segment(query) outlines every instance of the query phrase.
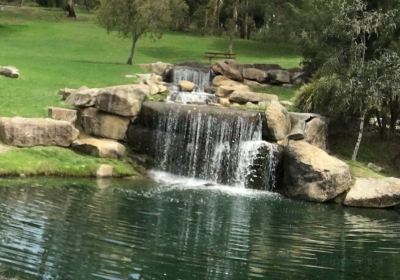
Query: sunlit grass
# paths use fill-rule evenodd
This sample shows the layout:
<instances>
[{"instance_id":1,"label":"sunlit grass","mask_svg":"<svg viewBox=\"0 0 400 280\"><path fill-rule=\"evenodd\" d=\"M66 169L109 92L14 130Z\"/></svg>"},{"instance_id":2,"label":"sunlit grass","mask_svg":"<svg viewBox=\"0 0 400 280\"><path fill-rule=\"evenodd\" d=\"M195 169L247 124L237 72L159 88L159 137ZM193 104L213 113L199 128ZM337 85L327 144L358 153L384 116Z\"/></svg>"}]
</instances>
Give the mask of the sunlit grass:
<instances>
[{"instance_id":1,"label":"sunlit grass","mask_svg":"<svg viewBox=\"0 0 400 280\"><path fill-rule=\"evenodd\" d=\"M130 83L132 79L125 78L125 75L144 71L136 66L129 66L125 64L129 52L130 40L121 38L116 34L109 34L95 23L93 15L79 13L78 20L70 20L66 19L63 12L57 9L21 8L7 8L0 12L0 65L15 65L20 69L22 76L19 80L0 78L0 116L45 116L47 106L63 106L56 93L60 87L99 87ZM186 61L200 61L207 62L203 55L206 50L226 51L228 44L228 40L224 38L206 37L182 33L167 33L160 40L156 41L146 37L139 41L136 57L136 63L146 63L158 61L163 61L172 63ZM293 46L273 43L267 44L255 41L237 40L235 44L235 51L240 62L265 63L277 63L285 67L293 67L298 66L300 59Z\"/></svg>"}]
</instances>

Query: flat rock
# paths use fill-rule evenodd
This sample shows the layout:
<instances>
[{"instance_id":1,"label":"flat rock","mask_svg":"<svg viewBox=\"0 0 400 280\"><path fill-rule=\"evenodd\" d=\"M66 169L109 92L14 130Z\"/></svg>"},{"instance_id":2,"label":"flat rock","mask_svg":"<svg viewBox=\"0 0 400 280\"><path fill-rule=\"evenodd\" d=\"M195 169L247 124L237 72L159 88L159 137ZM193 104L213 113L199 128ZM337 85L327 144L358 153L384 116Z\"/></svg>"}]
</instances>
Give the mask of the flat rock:
<instances>
[{"instance_id":1,"label":"flat rock","mask_svg":"<svg viewBox=\"0 0 400 280\"><path fill-rule=\"evenodd\" d=\"M386 208L395 206L400 205L400 179L394 178L375 179L369 178L358 178L355 183L346 196L344 203L347 206L357 207L376 208Z\"/></svg>"},{"instance_id":2,"label":"flat rock","mask_svg":"<svg viewBox=\"0 0 400 280\"><path fill-rule=\"evenodd\" d=\"M82 138L74 141L72 145L73 149L78 152L95 156L102 158L113 158L118 159L124 157L126 153L126 149L125 146L116 141L107 139L87 138Z\"/></svg>"},{"instance_id":3,"label":"flat rock","mask_svg":"<svg viewBox=\"0 0 400 280\"><path fill-rule=\"evenodd\" d=\"M19 78L20 76L19 70L16 67L12 66L0 66L0 75L10 78Z\"/></svg>"},{"instance_id":4,"label":"flat rock","mask_svg":"<svg viewBox=\"0 0 400 280\"><path fill-rule=\"evenodd\" d=\"M249 102L253 103L257 103L267 101L277 101L279 100L277 96L275 95L268 94L249 91L235 90L229 97L230 102L235 102L241 104L245 104Z\"/></svg>"},{"instance_id":5,"label":"flat rock","mask_svg":"<svg viewBox=\"0 0 400 280\"><path fill-rule=\"evenodd\" d=\"M77 120L77 110L63 108L53 107L49 107L48 110L48 117L55 120L59 120L66 121L74 125L76 125L75 124Z\"/></svg>"},{"instance_id":6,"label":"flat rock","mask_svg":"<svg viewBox=\"0 0 400 280\"><path fill-rule=\"evenodd\" d=\"M96 96L95 107L103 111L114 114L127 117L134 117L138 115L140 111L142 104L145 99L146 95L149 94L146 90L148 91L148 86L144 85L128 85L126 86L119 86L101 89Z\"/></svg>"},{"instance_id":7,"label":"flat rock","mask_svg":"<svg viewBox=\"0 0 400 280\"><path fill-rule=\"evenodd\" d=\"M291 82L291 77L290 72L289 72L285 70L271 70L267 71L268 76L267 79L267 83L274 84L290 84Z\"/></svg>"},{"instance_id":8,"label":"flat rock","mask_svg":"<svg viewBox=\"0 0 400 280\"><path fill-rule=\"evenodd\" d=\"M352 179L349 166L341 160L331 156L324 151L304 141L290 141L284 150L284 192L288 197L316 202L326 202L332 200L349 189L352 184Z\"/></svg>"},{"instance_id":9,"label":"flat rock","mask_svg":"<svg viewBox=\"0 0 400 280\"><path fill-rule=\"evenodd\" d=\"M264 83L266 80L268 76L267 72L256 68L244 68L243 71L243 78L247 80L257 81L259 83Z\"/></svg>"},{"instance_id":10,"label":"flat rock","mask_svg":"<svg viewBox=\"0 0 400 280\"><path fill-rule=\"evenodd\" d=\"M126 134L130 120L129 118L119 116L106 113L100 111L95 108L88 108L78 111L78 120L84 132L89 135L105 138L117 140L123 140L126 138Z\"/></svg>"},{"instance_id":11,"label":"flat rock","mask_svg":"<svg viewBox=\"0 0 400 280\"><path fill-rule=\"evenodd\" d=\"M79 132L70 122L56 120L36 118L24 118L17 117L13 118L0 118L0 141L9 145L21 147L44 146L56 146L67 147L71 145L73 141L77 139Z\"/></svg>"}]
</instances>

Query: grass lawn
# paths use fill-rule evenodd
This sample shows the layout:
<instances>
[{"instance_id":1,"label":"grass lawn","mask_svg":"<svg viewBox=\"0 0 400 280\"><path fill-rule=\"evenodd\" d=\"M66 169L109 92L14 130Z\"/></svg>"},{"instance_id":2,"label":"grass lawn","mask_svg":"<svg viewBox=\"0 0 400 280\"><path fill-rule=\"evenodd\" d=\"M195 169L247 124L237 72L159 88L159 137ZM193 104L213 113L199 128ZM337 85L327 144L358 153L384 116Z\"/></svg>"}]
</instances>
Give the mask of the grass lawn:
<instances>
[{"instance_id":1,"label":"grass lawn","mask_svg":"<svg viewBox=\"0 0 400 280\"><path fill-rule=\"evenodd\" d=\"M126 74L138 73L143 71L138 67L125 65L131 41L119 37L115 34L109 34L95 23L94 16L80 13L78 20L69 20L65 18L63 12L58 10L47 10L36 8L5 8L0 14L0 65L14 65L20 69L22 78L15 80L0 77L0 116L12 116L41 117L46 115L46 106L62 106L56 93L60 87L79 87L84 85L90 87L99 87L128 83L133 80L125 78ZM147 37L139 41L136 57L136 63L146 63L158 61L177 62L198 60L206 62L203 57L203 53L210 50L225 51L228 45L228 40L223 38L205 37L181 33L168 33L163 36L161 40L154 41ZM272 43L268 44L253 41L237 40L235 44L235 51L238 55L238 61L249 63L277 63L285 67L297 67L301 58L297 55L293 46Z\"/></svg>"},{"instance_id":2,"label":"grass lawn","mask_svg":"<svg viewBox=\"0 0 400 280\"><path fill-rule=\"evenodd\" d=\"M45 175L46 176L85 177L92 177L96 175L97 168L102 164L111 164L114 168L114 173L116 177L134 176L139 174L134 167L129 164L122 161L115 160L101 159L89 156L77 154L68 149L55 147L35 147L33 148L16 148L1 154L0 167L0 177L7 176L18 176L22 174L29 176Z\"/></svg>"}]
</instances>

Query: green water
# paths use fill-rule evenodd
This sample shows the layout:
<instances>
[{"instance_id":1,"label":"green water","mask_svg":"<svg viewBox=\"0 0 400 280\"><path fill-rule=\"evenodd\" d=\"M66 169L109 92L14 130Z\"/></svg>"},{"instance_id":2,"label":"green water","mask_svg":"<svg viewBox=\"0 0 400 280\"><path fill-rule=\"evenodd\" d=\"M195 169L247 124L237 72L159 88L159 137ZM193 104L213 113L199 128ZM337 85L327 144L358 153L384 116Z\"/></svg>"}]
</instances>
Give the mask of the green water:
<instances>
[{"instance_id":1,"label":"green water","mask_svg":"<svg viewBox=\"0 0 400 280\"><path fill-rule=\"evenodd\" d=\"M46 185L41 181L3 181L0 188L0 269L6 276L16 276L20 279L239 279L400 279L400 213L396 211L343 208L335 205L322 205L290 201L269 193L221 187L200 187L191 183L162 185L145 181L84 181L46 180Z\"/></svg>"}]
</instances>

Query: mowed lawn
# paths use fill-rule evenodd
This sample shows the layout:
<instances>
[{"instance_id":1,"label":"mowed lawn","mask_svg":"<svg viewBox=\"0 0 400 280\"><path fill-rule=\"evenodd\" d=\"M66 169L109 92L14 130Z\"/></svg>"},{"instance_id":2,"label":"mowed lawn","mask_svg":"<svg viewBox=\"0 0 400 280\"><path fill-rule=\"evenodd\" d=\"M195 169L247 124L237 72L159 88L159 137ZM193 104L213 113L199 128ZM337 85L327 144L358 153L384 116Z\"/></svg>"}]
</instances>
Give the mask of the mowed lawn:
<instances>
[{"instance_id":1,"label":"mowed lawn","mask_svg":"<svg viewBox=\"0 0 400 280\"><path fill-rule=\"evenodd\" d=\"M22 78L15 80L0 77L0 116L11 116L42 117L46 115L46 107L51 106L63 106L57 95L58 89L65 87L99 87L129 83L134 80L124 77L128 74L139 73L143 71L137 66L130 66L125 64L130 46L130 40L121 38L116 34L109 34L95 23L94 15L80 14L78 20L69 20L65 18L63 12L58 10L46 10L38 8L5 8L0 14L0 65L14 65L20 69ZM146 36L139 42L136 55L136 63L148 63L158 61L170 62L195 61L205 61L203 55L206 50L227 51L228 39L220 38L196 36L191 34L179 33L167 33L159 40L155 41ZM294 46L241 40L237 40L234 45L239 61L250 63L276 63L288 68L298 66L301 58L297 55Z\"/></svg>"}]
</instances>

